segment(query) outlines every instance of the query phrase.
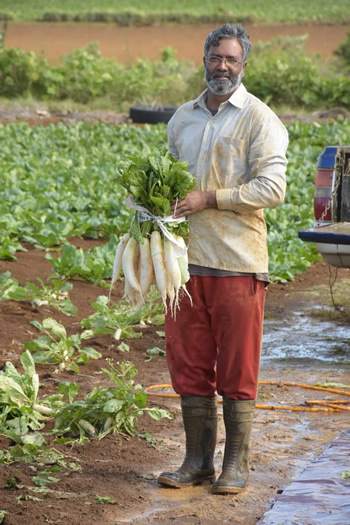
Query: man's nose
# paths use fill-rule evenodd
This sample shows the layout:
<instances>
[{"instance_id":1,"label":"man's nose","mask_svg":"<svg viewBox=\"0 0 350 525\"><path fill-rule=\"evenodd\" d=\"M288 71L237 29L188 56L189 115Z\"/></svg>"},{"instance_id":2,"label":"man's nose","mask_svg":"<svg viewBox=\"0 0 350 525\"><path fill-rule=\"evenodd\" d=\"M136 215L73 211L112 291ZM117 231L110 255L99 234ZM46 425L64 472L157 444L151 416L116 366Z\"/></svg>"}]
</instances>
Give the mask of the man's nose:
<instances>
[{"instance_id":1,"label":"man's nose","mask_svg":"<svg viewBox=\"0 0 350 525\"><path fill-rule=\"evenodd\" d=\"M222 58L220 62L217 67L217 69L221 70L222 71L227 71L228 69L227 63L225 58Z\"/></svg>"}]
</instances>

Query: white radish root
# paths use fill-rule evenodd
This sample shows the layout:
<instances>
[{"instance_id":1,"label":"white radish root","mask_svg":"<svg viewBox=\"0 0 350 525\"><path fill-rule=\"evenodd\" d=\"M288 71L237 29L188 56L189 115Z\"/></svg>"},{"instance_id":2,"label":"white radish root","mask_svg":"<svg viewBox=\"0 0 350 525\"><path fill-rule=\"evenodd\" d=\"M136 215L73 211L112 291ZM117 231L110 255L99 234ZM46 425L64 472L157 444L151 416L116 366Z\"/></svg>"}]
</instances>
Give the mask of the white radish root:
<instances>
[{"instance_id":1,"label":"white radish root","mask_svg":"<svg viewBox=\"0 0 350 525\"><path fill-rule=\"evenodd\" d=\"M177 309L179 305L179 291L181 287L181 274L177 258L174 255L173 246L169 240L166 237L164 240L164 253L166 266L168 277L168 295L172 314L175 315Z\"/></svg>"},{"instance_id":2,"label":"white radish root","mask_svg":"<svg viewBox=\"0 0 350 525\"><path fill-rule=\"evenodd\" d=\"M112 278L109 291L109 300L110 300L113 287L116 281L117 281L120 276L121 271L122 267L122 258L126 245L130 238L130 233L125 233L127 234L124 234L122 238L121 238L117 248L113 267Z\"/></svg>"},{"instance_id":3,"label":"white radish root","mask_svg":"<svg viewBox=\"0 0 350 525\"><path fill-rule=\"evenodd\" d=\"M46 416L49 416L53 414L53 410L50 408L44 405L38 404L34 404L33 407L34 410L37 411Z\"/></svg>"},{"instance_id":4,"label":"white radish root","mask_svg":"<svg viewBox=\"0 0 350 525\"><path fill-rule=\"evenodd\" d=\"M184 256L178 259L179 269L180 267L181 279L181 289L188 297L190 301L191 305L193 304L191 296L188 291L185 283L189 280L190 277L188 269L188 256L187 247L184 239L180 236L175 236L175 237L179 244L185 248L186 248L186 252Z\"/></svg>"},{"instance_id":5,"label":"white radish root","mask_svg":"<svg viewBox=\"0 0 350 525\"><path fill-rule=\"evenodd\" d=\"M151 235L151 252L154 270L156 282L159 291L160 291L165 311L167 311L167 305L166 303L168 287L167 284L167 271L165 263L163 245L160 233L161 232L154 230Z\"/></svg>"},{"instance_id":6,"label":"white radish root","mask_svg":"<svg viewBox=\"0 0 350 525\"><path fill-rule=\"evenodd\" d=\"M142 244L128 234L124 235L118 246L113 271L112 286L119 276L122 269L124 274L124 297L128 298L132 306L139 307L144 304L144 298L151 286L155 282L160 293L165 311L170 304L171 315L175 316L177 308L179 308L179 297L182 292L187 294L191 302L191 298L184 283L189 279L187 251L184 239L179 236L174 236L179 244L186 249L186 255L178 259L174 253L174 246L168 238L163 238L159 230L154 230L150 237L144 237Z\"/></svg>"},{"instance_id":7,"label":"white radish root","mask_svg":"<svg viewBox=\"0 0 350 525\"><path fill-rule=\"evenodd\" d=\"M89 422L87 420L81 419L78 422L78 426L82 428L90 437L94 437L96 434L96 430L94 426Z\"/></svg>"},{"instance_id":8,"label":"white radish root","mask_svg":"<svg viewBox=\"0 0 350 525\"><path fill-rule=\"evenodd\" d=\"M139 255L139 243L132 236L128 241L122 256L122 264L125 280L125 296L130 300L131 304L138 306L143 303L143 297L141 291L140 284L137 275L138 275Z\"/></svg>"},{"instance_id":9,"label":"white radish root","mask_svg":"<svg viewBox=\"0 0 350 525\"><path fill-rule=\"evenodd\" d=\"M154 281L154 270L152 261L151 248L150 242L149 238L143 238L143 243L140 243L140 285L141 291L143 298L149 290L151 285Z\"/></svg>"},{"instance_id":10,"label":"white radish root","mask_svg":"<svg viewBox=\"0 0 350 525\"><path fill-rule=\"evenodd\" d=\"M179 258L178 257L178 262L180 270L181 276L181 282L182 284L186 283L189 279L188 264L188 256L187 247L184 239L180 236L174 235L175 238L178 243L186 250L185 255Z\"/></svg>"}]
</instances>

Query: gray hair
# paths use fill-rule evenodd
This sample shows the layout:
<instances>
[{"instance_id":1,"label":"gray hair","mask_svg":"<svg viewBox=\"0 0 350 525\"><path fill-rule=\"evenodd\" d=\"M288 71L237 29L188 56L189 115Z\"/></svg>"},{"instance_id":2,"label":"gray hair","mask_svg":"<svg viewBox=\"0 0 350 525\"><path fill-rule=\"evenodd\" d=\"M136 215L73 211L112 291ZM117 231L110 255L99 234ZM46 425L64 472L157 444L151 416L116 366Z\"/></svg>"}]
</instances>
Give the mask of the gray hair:
<instances>
[{"instance_id":1,"label":"gray hair","mask_svg":"<svg viewBox=\"0 0 350 525\"><path fill-rule=\"evenodd\" d=\"M238 24L233 24L227 23L220 27L210 32L206 40L204 47L204 55L208 57L209 50L211 46L217 47L219 44L221 39L230 39L234 38L237 39L241 46L243 51L243 55L242 59L244 62L247 58L251 48L251 43L248 35L245 29L242 25Z\"/></svg>"}]
</instances>

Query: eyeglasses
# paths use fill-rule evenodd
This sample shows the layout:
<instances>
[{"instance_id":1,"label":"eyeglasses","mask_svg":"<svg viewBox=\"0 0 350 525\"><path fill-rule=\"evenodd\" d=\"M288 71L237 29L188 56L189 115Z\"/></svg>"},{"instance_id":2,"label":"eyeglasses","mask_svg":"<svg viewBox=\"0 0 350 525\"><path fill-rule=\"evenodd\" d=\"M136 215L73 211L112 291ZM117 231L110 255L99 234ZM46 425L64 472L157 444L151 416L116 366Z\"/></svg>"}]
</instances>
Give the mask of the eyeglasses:
<instances>
[{"instance_id":1,"label":"eyeglasses","mask_svg":"<svg viewBox=\"0 0 350 525\"><path fill-rule=\"evenodd\" d=\"M221 57L213 55L211 56L205 56L205 58L210 64L219 65L223 61L228 65L232 66L236 66L243 63L243 61L239 61L235 58L231 57Z\"/></svg>"}]
</instances>

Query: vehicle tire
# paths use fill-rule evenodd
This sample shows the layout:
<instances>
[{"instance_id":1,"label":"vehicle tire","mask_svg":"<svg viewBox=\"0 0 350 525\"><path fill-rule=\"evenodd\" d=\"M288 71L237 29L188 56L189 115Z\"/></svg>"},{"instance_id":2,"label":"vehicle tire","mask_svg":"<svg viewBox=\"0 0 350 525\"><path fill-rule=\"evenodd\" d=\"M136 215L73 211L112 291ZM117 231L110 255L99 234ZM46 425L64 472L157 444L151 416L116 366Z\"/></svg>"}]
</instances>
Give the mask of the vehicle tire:
<instances>
[{"instance_id":1,"label":"vehicle tire","mask_svg":"<svg viewBox=\"0 0 350 525\"><path fill-rule=\"evenodd\" d=\"M177 106L163 106L159 108L154 107L150 106L134 106L130 108L129 115L133 122L138 123L148 123L152 124L159 123L167 123L170 119L177 109Z\"/></svg>"}]
</instances>

